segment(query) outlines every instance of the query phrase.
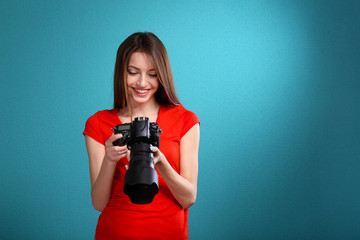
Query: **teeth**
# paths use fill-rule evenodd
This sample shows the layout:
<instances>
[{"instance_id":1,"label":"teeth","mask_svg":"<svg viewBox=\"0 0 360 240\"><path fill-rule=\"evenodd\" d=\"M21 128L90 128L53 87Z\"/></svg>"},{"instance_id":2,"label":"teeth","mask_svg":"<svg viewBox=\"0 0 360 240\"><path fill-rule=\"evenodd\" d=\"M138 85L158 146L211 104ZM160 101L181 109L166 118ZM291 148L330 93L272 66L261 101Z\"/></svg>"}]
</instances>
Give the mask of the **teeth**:
<instances>
[{"instance_id":1,"label":"teeth","mask_svg":"<svg viewBox=\"0 0 360 240\"><path fill-rule=\"evenodd\" d=\"M141 93L145 93L149 90L136 89L135 90L136 92Z\"/></svg>"}]
</instances>

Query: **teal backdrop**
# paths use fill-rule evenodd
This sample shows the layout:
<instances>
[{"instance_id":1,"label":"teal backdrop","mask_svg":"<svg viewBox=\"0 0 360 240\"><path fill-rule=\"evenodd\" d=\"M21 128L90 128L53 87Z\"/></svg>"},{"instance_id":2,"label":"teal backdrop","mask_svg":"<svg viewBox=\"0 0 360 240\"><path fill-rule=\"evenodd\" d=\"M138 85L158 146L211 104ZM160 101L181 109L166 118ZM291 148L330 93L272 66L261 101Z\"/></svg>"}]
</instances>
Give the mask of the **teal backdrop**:
<instances>
[{"instance_id":1,"label":"teal backdrop","mask_svg":"<svg viewBox=\"0 0 360 240\"><path fill-rule=\"evenodd\" d=\"M117 48L126 37L137 31L150 31L155 33L167 47L179 97L184 106L197 114L201 121L201 138L199 160L198 198L189 215L190 239L360 239L360 51L360 1L273 0L237 1L140 1L40 1L5 0L0 2L0 60L1 112L0 239L93 239L99 213L91 205L88 161L82 132L87 118L99 110L112 108L112 78Z\"/></svg>"}]
</instances>

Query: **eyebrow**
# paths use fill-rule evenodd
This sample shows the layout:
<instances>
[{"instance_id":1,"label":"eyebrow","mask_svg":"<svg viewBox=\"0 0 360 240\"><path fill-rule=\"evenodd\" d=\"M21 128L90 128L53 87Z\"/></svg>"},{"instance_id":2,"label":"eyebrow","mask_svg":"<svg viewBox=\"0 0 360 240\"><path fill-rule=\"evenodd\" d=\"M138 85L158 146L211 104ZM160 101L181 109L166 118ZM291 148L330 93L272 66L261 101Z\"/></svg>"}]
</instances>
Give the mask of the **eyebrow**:
<instances>
[{"instance_id":1,"label":"eyebrow","mask_svg":"<svg viewBox=\"0 0 360 240\"><path fill-rule=\"evenodd\" d=\"M137 69L135 70L140 70L140 69L134 66L130 65L127 67L131 67ZM150 69L147 71L156 71L156 69Z\"/></svg>"}]
</instances>

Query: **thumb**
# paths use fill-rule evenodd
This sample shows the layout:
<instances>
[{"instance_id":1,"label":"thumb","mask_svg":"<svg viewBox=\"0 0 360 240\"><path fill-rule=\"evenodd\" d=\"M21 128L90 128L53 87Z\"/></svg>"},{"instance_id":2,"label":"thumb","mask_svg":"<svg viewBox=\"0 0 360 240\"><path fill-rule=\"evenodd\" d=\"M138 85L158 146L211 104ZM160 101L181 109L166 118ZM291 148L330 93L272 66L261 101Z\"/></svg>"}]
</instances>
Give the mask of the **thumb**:
<instances>
[{"instance_id":1,"label":"thumb","mask_svg":"<svg viewBox=\"0 0 360 240\"><path fill-rule=\"evenodd\" d=\"M158 150L159 149L155 146L150 145L150 150L154 153L156 153Z\"/></svg>"}]
</instances>

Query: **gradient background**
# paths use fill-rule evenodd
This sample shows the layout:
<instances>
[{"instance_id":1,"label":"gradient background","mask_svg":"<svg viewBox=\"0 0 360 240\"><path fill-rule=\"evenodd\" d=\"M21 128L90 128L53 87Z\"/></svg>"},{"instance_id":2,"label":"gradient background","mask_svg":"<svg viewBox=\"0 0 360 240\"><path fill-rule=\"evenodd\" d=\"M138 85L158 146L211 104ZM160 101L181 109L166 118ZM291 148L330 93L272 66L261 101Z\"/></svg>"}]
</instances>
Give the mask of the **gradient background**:
<instances>
[{"instance_id":1,"label":"gradient background","mask_svg":"<svg viewBox=\"0 0 360 240\"><path fill-rule=\"evenodd\" d=\"M86 119L100 109L112 109L112 78L117 48L126 37L137 31L152 31L163 41L168 50L179 96L184 106L197 114L201 121L200 166L197 203L190 209L190 239L360 239L360 93L360 1L280 1L44 1L6 1L0 2L0 62L1 112L0 239L93 239L98 213L91 205L88 160L82 133Z\"/></svg>"}]
</instances>

